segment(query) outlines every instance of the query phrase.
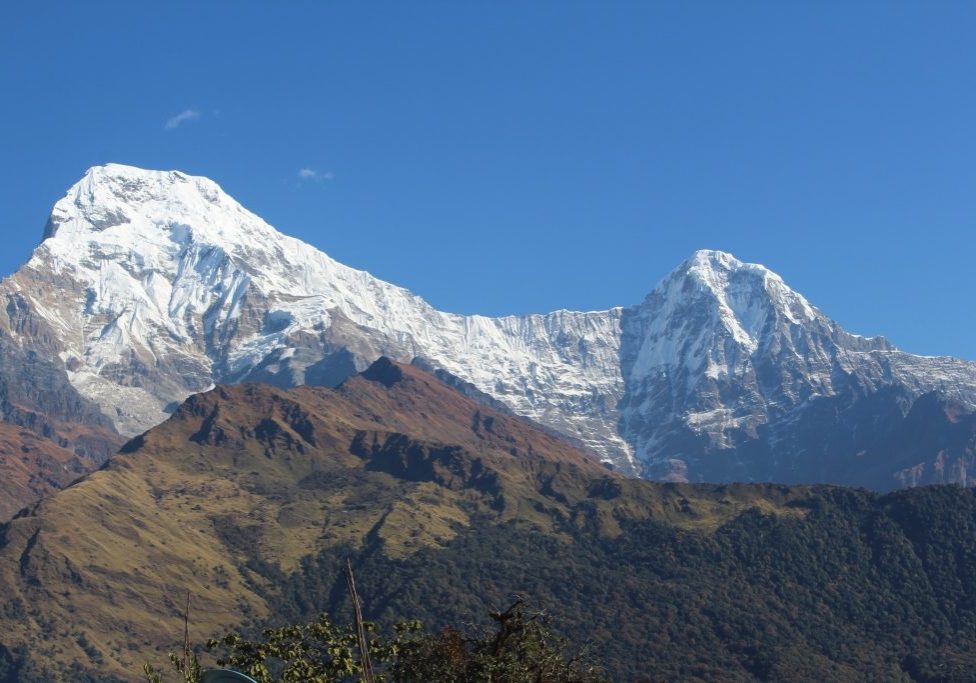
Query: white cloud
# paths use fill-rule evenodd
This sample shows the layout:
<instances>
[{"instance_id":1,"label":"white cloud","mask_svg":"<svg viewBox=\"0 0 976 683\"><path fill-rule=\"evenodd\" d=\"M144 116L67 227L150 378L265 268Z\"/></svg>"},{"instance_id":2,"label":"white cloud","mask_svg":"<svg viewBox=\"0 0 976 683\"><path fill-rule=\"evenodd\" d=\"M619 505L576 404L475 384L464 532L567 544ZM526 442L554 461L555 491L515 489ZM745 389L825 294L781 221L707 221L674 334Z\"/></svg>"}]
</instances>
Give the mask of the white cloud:
<instances>
[{"instance_id":1,"label":"white cloud","mask_svg":"<svg viewBox=\"0 0 976 683\"><path fill-rule=\"evenodd\" d=\"M197 119L201 116L199 111L191 109L187 109L174 116L167 120L164 126L165 130L171 130L178 127L185 122Z\"/></svg>"},{"instance_id":2,"label":"white cloud","mask_svg":"<svg viewBox=\"0 0 976 683\"><path fill-rule=\"evenodd\" d=\"M311 168L305 167L298 170L298 177L303 180L318 181L329 181L334 179L334 173L330 171L321 173Z\"/></svg>"}]
</instances>

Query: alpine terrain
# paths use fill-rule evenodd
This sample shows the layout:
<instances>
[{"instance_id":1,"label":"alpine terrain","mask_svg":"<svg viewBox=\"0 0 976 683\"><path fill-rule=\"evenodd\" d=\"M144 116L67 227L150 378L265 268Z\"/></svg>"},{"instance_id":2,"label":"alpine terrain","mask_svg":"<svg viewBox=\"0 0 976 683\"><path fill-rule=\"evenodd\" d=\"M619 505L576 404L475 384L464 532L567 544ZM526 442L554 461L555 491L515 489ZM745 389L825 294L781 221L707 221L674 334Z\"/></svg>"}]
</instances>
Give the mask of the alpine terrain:
<instances>
[{"instance_id":1,"label":"alpine terrain","mask_svg":"<svg viewBox=\"0 0 976 683\"><path fill-rule=\"evenodd\" d=\"M722 252L698 251L661 281L641 303L627 308L493 318L442 313L406 290L339 263L309 245L282 234L234 201L214 181L177 172L148 171L114 164L92 168L53 208L42 241L26 264L0 285L6 305L0 319L2 417L98 463L121 441L162 422L188 396L222 383L265 382L284 388L305 384L334 386L382 356L419 364L487 401L556 431L620 472L676 481L761 481L846 483L884 489L930 482L970 482L973 457L972 413L976 407L976 364L955 359L922 357L900 352L882 338L851 335L792 290L775 273ZM926 433L895 453L887 446L923 413L932 416ZM86 431L83 441L63 437L80 424ZM28 360L42 372L15 373Z\"/></svg>"}]
</instances>

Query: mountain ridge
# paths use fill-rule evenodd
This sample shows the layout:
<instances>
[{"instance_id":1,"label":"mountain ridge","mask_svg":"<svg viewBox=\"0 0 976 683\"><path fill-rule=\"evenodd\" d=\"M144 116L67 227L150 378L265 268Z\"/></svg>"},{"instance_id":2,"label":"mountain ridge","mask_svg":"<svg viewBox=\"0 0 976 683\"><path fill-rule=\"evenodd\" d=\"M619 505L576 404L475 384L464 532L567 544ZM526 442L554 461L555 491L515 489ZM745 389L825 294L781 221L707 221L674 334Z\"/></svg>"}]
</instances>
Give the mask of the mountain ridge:
<instances>
[{"instance_id":1,"label":"mountain ridge","mask_svg":"<svg viewBox=\"0 0 976 683\"><path fill-rule=\"evenodd\" d=\"M385 355L404 363L418 359L517 413L566 436L623 473L686 481L760 481L818 470L823 481L851 482L881 488L900 485L897 473L857 475L856 450L838 454L806 448L802 457L842 463L855 474L814 468L795 452L795 424L807 424L828 405L851 404L892 386L906 391L903 417L919 397L936 390L967 410L976 410L976 364L946 357L925 357L902 353L883 338L849 334L768 269L715 250L699 250L661 280L640 304L606 310L489 318L442 313L408 291L341 264L311 246L280 233L224 193L214 181L185 174L111 165L93 168L54 207L41 244L25 267L0 284L0 294L46 331L41 341L29 334L10 337L63 369L65 383L87 403L97 405L121 434L131 437L158 423L187 396L218 384L257 381L288 387L304 384L333 386ZM919 451L913 464L923 472L917 481L938 481L935 452Z\"/></svg>"},{"instance_id":2,"label":"mountain ridge","mask_svg":"<svg viewBox=\"0 0 976 683\"><path fill-rule=\"evenodd\" d=\"M214 182L177 173L148 172L121 166L95 167L55 206L45 239L27 268L52 269L74 281L75 300L67 313L59 301L36 306L43 317L60 322L73 317L63 336L78 337L77 330L99 325L64 352L80 366L70 375L74 386L108 410L129 411L115 421L123 433L133 435L164 418L164 408L215 382L247 381L257 371L263 380L287 386L303 383L328 384L364 367L381 354L407 361L422 355L495 395L520 413L544 423L558 421L557 401L585 403L588 395L613 396L613 380L565 361L582 353L571 347L580 340L605 338L615 315L557 312L542 316L491 318L440 313L409 292L342 265L300 241L282 235L221 192ZM614 434L612 422L595 409L575 434L606 455L626 453L626 445ZM121 388L104 380L107 373L159 362L178 366L180 378L174 387L175 368L147 375L144 388L129 383ZM532 378L532 363L544 370L550 383L568 376L559 398L549 399ZM502 391L481 367L489 360L495 369L509 367ZM602 349L602 365L611 366L614 348ZM529 358L522 349L526 343L536 343L536 355ZM554 345L551 335L569 333L572 337ZM564 419L563 432L574 425Z\"/></svg>"}]
</instances>

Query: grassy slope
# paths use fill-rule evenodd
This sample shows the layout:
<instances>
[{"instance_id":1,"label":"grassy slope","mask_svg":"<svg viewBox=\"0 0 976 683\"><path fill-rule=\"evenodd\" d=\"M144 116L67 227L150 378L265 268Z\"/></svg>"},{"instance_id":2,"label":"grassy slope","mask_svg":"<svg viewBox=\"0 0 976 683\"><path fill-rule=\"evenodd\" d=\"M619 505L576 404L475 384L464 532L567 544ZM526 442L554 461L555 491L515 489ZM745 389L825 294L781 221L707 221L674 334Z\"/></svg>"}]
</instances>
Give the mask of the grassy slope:
<instances>
[{"instance_id":1,"label":"grassy slope","mask_svg":"<svg viewBox=\"0 0 976 683\"><path fill-rule=\"evenodd\" d=\"M302 388L288 392L260 385L225 387L191 398L170 420L127 445L105 468L38 505L0 530L0 641L14 653L27 651L41 678L75 665L131 679L145 659L160 660L182 635L182 605L188 590L192 595L193 636L201 640L247 621L258 623L284 615L286 595L277 580L307 576L309 563L324 556L358 552L396 564L420 557L436 562L502 525L516 533L536 534L573 554L574 543L627 539L629 526L650 521L699 536L712 534L745 510L758 509L799 520L806 512L792 503L809 498L810 491L802 488L661 486L617 477L554 437L470 401L416 369L380 363L336 390Z\"/></svg>"}]
</instances>

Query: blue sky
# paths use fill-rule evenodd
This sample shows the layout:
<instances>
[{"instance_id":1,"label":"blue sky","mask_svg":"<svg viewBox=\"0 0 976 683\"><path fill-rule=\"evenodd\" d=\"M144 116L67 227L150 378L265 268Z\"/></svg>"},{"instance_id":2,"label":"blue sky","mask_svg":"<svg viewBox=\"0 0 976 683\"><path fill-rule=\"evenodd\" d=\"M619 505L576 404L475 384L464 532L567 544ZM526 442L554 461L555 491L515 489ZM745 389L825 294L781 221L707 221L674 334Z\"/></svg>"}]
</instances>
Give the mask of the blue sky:
<instances>
[{"instance_id":1,"label":"blue sky","mask_svg":"<svg viewBox=\"0 0 976 683\"><path fill-rule=\"evenodd\" d=\"M9 273L25 260L40 237L49 208L89 166L110 161L207 175L272 224L347 263L409 288L444 310L495 314L635 304L672 268L697 248L719 248L768 266L853 332L885 335L907 351L976 358L974 261L976 234L976 2L776 2L193 2L3 3L0 12L0 219L5 248L0 254L0 272Z\"/></svg>"}]
</instances>

